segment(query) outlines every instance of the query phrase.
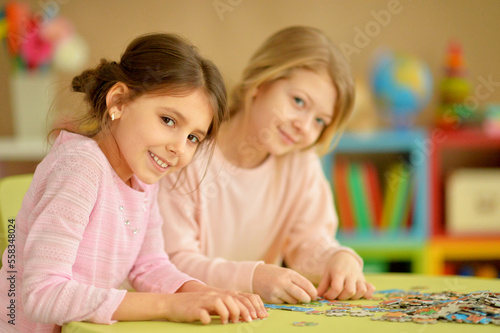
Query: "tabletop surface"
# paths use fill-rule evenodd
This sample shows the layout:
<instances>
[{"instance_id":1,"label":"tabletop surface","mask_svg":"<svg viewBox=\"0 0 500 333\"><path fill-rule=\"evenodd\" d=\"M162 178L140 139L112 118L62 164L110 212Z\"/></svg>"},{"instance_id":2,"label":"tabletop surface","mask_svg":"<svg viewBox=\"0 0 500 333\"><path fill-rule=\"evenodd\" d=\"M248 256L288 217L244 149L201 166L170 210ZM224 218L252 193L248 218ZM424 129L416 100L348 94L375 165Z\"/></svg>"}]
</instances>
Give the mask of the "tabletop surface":
<instances>
[{"instance_id":1,"label":"tabletop surface","mask_svg":"<svg viewBox=\"0 0 500 333\"><path fill-rule=\"evenodd\" d=\"M287 311L276 309L270 309L268 318L264 320L259 320L249 323L223 324L215 317L211 324L205 325L199 323L174 323L162 321L138 322L121 322L110 325L102 325L79 322L73 322L66 325L62 328L62 333L125 333L146 332L150 333L161 332L264 332L329 332L335 330L339 332L382 332L386 333L395 332L401 333L406 332L424 333L439 332L500 332L500 327L492 324L483 325L479 324L452 323L440 322L436 324L419 324L411 322L401 323L397 322L375 321L368 317L354 317L350 316L338 317L329 317L323 314L319 315L306 314L303 312ZM366 274L367 279L379 290L394 289L410 290L419 287L421 292L433 292L452 291L460 293L489 290L493 292L500 292L500 279L489 279L470 277L446 276L428 276L412 274L387 273L389 274ZM317 322L316 326L301 327L293 325L293 322ZM380 301L359 300L346 303L374 305ZM327 310L330 306L324 306L318 309Z\"/></svg>"}]
</instances>

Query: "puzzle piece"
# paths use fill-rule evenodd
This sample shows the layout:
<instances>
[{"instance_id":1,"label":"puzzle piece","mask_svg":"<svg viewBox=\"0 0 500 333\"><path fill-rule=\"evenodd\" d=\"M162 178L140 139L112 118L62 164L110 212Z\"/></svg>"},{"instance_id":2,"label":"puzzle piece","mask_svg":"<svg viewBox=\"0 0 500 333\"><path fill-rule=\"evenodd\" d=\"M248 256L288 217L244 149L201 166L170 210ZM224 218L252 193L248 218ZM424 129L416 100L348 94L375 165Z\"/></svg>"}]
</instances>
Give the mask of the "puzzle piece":
<instances>
[{"instance_id":1,"label":"puzzle piece","mask_svg":"<svg viewBox=\"0 0 500 333\"><path fill-rule=\"evenodd\" d=\"M305 327L303 326L315 326L319 324L315 322L308 322L302 321L300 322L295 322L294 321L293 326Z\"/></svg>"},{"instance_id":2,"label":"puzzle piece","mask_svg":"<svg viewBox=\"0 0 500 333\"><path fill-rule=\"evenodd\" d=\"M438 322L436 317L428 316L423 316L415 315L417 316L412 316L411 321L415 323L422 324L437 324Z\"/></svg>"},{"instance_id":3,"label":"puzzle piece","mask_svg":"<svg viewBox=\"0 0 500 333\"><path fill-rule=\"evenodd\" d=\"M374 316L374 313L366 310L356 309L358 310L352 310L350 313L351 316L356 317L370 317Z\"/></svg>"},{"instance_id":4,"label":"puzzle piece","mask_svg":"<svg viewBox=\"0 0 500 333\"><path fill-rule=\"evenodd\" d=\"M310 308L308 308L297 306L286 305L270 304L264 304L265 307L271 309L277 309L281 310L294 311L305 312L310 311Z\"/></svg>"},{"instance_id":5,"label":"puzzle piece","mask_svg":"<svg viewBox=\"0 0 500 333\"><path fill-rule=\"evenodd\" d=\"M332 317L333 316L338 317L347 316L349 313L346 311L341 311L337 312L333 311L326 311L326 316Z\"/></svg>"},{"instance_id":6,"label":"puzzle piece","mask_svg":"<svg viewBox=\"0 0 500 333\"><path fill-rule=\"evenodd\" d=\"M325 314L325 311L315 310L309 310L311 311L307 311L306 314L318 315Z\"/></svg>"}]
</instances>

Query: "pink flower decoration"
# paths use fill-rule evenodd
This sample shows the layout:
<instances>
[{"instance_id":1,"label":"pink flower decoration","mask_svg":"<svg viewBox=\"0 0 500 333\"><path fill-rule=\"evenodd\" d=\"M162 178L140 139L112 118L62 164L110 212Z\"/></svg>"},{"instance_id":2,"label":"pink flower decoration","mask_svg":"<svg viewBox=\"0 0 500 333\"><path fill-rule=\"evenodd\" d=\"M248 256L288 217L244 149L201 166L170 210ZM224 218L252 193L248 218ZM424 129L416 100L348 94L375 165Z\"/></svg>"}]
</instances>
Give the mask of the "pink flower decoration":
<instances>
[{"instance_id":1,"label":"pink flower decoration","mask_svg":"<svg viewBox=\"0 0 500 333\"><path fill-rule=\"evenodd\" d=\"M61 43L69 38L74 35L74 28L72 24L68 19L61 17L56 17L48 22L47 24L42 27L41 32L41 36L46 40L50 40L52 43L57 44Z\"/></svg>"},{"instance_id":2,"label":"pink flower decoration","mask_svg":"<svg viewBox=\"0 0 500 333\"><path fill-rule=\"evenodd\" d=\"M39 27L32 22L29 31L31 32L24 36L21 46L20 52L22 59L26 62L28 69L35 69L41 66L50 62L53 52L53 48L51 42L42 38L41 36Z\"/></svg>"}]
</instances>

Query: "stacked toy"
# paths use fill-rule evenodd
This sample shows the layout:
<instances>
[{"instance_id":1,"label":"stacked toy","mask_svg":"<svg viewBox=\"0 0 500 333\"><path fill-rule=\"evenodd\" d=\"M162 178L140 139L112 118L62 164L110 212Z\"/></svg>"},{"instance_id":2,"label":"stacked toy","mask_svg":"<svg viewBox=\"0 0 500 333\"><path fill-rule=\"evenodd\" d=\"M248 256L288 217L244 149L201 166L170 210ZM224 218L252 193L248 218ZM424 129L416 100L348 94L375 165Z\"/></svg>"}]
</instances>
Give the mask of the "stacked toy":
<instances>
[{"instance_id":1,"label":"stacked toy","mask_svg":"<svg viewBox=\"0 0 500 333\"><path fill-rule=\"evenodd\" d=\"M437 126L448 128L456 128L465 123L472 121L475 115L474 110L466 103L471 91L471 85L466 76L463 53L461 45L456 42L450 43L446 57L445 71L444 76L439 87L440 99L436 121Z\"/></svg>"},{"instance_id":2,"label":"stacked toy","mask_svg":"<svg viewBox=\"0 0 500 333\"><path fill-rule=\"evenodd\" d=\"M491 135L500 136L500 104L490 104L486 106L485 111L485 117L483 126L485 131L489 134Z\"/></svg>"}]
</instances>

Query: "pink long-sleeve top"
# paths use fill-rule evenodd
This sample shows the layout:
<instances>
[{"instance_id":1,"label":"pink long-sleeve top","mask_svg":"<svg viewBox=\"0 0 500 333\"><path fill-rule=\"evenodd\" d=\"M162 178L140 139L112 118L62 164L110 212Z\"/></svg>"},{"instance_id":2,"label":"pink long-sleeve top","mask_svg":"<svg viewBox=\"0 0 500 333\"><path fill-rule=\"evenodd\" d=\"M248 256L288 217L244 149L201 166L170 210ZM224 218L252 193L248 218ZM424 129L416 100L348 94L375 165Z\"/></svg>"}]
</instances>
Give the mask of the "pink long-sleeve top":
<instances>
[{"instance_id":1,"label":"pink long-sleeve top","mask_svg":"<svg viewBox=\"0 0 500 333\"><path fill-rule=\"evenodd\" d=\"M199 157L186 168L184 176L170 175L161 180L159 193L160 211L164 217L172 217L163 226L166 250L174 264L182 271L210 285L252 293L252 277L257 265L264 262L281 264L283 259L288 267L296 270L315 283L319 282L328 258L338 251L347 251L353 254L362 266L362 259L351 249L341 246L335 238L337 219L330 186L324 175L318 156L313 151L292 153L279 158L271 156L256 168L247 169L236 167L227 160L217 147L207 168L208 154Z\"/></svg>"},{"instance_id":2,"label":"pink long-sleeve top","mask_svg":"<svg viewBox=\"0 0 500 333\"><path fill-rule=\"evenodd\" d=\"M16 220L15 240L10 244L15 246L15 263L8 265L8 249L4 252L0 274L0 332L60 332L60 326L71 321L86 321L104 324L114 323L111 318L127 291L119 288L126 279L138 291L172 293L192 278L177 270L165 253L161 229L162 220L157 206L157 185L144 184L134 177L131 188L121 181L94 140L63 131L58 137L50 152L37 168ZM15 325L9 324L8 320L14 320Z\"/></svg>"}]
</instances>

